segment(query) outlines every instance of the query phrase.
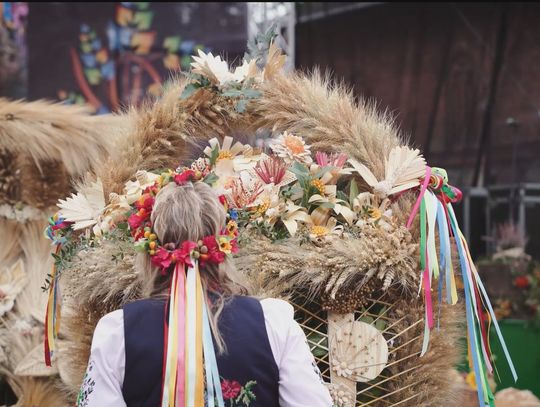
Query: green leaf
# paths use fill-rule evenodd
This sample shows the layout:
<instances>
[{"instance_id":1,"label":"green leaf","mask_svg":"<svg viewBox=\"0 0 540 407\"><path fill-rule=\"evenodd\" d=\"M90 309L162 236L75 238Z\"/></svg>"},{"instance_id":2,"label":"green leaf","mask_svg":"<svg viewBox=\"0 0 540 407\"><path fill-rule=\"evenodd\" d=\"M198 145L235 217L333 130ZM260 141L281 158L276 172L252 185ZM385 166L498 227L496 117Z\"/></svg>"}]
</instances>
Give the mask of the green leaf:
<instances>
[{"instance_id":1,"label":"green leaf","mask_svg":"<svg viewBox=\"0 0 540 407\"><path fill-rule=\"evenodd\" d=\"M184 89L180 97L180 99L184 100L187 99L195 93L200 87L198 84L194 83L189 83Z\"/></svg>"},{"instance_id":2,"label":"green leaf","mask_svg":"<svg viewBox=\"0 0 540 407\"><path fill-rule=\"evenodd\" d=\"M330 202L323 202L323 203L316 205L323 208L327 208L332 209L336 206L332 203Z\"/></svg>"},{"instance_id":3,"label":"green leaf","mask_svg":"<svg viewBox=\"0 0 540 407\"><path fill-rule=\"evenodd\" d=\"M296 175L300 182L300 178L304 179L310 177L310 173L308 168L304 165L296 161L290 169L291 172Z\"/></svg>"},{"instance_id":4,"label":"green leaf","mask_svg":"<svg viewBox=\"0 0 540 407\"><path fill-rule=\"evenodd\" d=\"M382 319L378 319L375 323L374 326L380 331L384 331L384 330L386 327L386 321Z\"/></svg>"},{"instance_id":5,"label":"green leaf","mask_svg":"<svg viewBox=\"0 0 540 407\"><path fill-rule=\"evenodd\" d=\"M333 170L334 168L335 167L328 166L320 169L315 173L314 178L319 179L327 173Z\"/></svg>"},{"instance_id":6,"label":"green leaf","mask_svg":"<svg viewBox=\"0 0 540 407\"><path fill-rule=\"evenodd\" d=\"M358 186L355 180L353 179L350 184L349 201L349 202L352 207L355 198L357 197L359 193Z\"/></svg>"},{"instance_id":7,"label":"green leaf","mask_svg":"<svg viewBox=\"0 0 540 407\"><path fill-rule=\"evenodd\" d=\"M371 324L374 320L374 318L370 316L364 316L359 319L359 320L366 323Z\"/></svg>"},{"instance_id":8,"label":"green leaf","mask_svg":"<svg viewBox=\"0 0 540 407\"><path fill-rule=\"evenodd\" d=\"M347 196L343 191L339 190L338 190L336 194L337 199L339 199L345 202L349 201Z\"/></svg>"},{"instance_id":9,"label":"green leaf","mask_svg":"<svg viewBox=\"0 0 540 407\"><path fill-rule=\"evenodd\" d=\"M205 177L203 181L209 185L211 186L215 184L219 179L219 178L216 174L212 173L210 173Z\"/></svg>"},{"instance_id":10,"label":"green leaf","mask_svg":"<svg viewBox=\"0 0 540 407\"><path fill-rule=\"evenodd\" d=\"M245 97L251 99L259 98L262 94L261 92L255 89L247 88L242 91L242 92Z\"/></svg>"},{"instance_id":11,"label":"green leaf","mask_svg":"<svg viewBox=\"0 0 540 407\"><path fill-rule=\"evenodd\" d=\"M213 166L214 166L216 162L219 155L219 147L217 144L212 151L210 159L210 165Z\"/></svg>"},{"instance_id":12,"label":"green leaf","mask_svg":"<svg viewBox=\"0 0 540 407\"><path fill-rule=\"evenodd\" d=\"M241 90L233 89L228 89L222 93L222 96L227 97L238 97L242 96L242 92Z\"/></svg>"}]
</instances>

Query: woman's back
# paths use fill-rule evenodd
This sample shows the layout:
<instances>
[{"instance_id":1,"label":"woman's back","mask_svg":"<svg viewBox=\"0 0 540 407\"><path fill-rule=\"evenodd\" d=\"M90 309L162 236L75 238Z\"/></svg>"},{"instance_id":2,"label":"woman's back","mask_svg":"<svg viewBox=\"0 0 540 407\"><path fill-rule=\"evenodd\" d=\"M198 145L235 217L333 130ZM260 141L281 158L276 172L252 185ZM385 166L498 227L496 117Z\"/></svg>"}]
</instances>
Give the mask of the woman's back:
<instances>
[{"instance_id":1,"label":"woman's back","mask_svg":"<svg viewBox=\"0 0 540 407\"><path fill-rule=\"evenodd\" d=\"M259 300L245 296L234 296L226 303L218 323L226 346L226 353L217 356L223 396L227 406L273 407L302 406L320 407L332 405L328 392L324 386L306 342L305 335L293 318L293 307L284 301L273 299ZM160 405L162 386L165 300L148 299L134 302L104 317L96 328L89 371L79 398L86 401L78 404L86 407L101 406L153 407Z\"/></svg>"}]
</instances>

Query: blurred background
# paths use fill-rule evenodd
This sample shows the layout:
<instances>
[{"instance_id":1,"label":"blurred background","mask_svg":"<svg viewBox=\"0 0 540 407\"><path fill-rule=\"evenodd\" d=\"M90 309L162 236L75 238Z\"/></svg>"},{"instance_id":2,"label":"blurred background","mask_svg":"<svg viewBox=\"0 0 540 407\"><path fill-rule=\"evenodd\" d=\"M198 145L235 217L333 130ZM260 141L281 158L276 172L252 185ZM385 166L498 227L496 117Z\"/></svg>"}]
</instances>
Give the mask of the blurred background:
<instances>
[{"instance_id":1,"label":"blurred background","mask_svg":"<svg viewBox=\"0 0 540 407\"><path fill-rule=\"evenodd\" d=\"M540 4L470 3L305 3L157 3L151 2L115 3L50 3L0 2L0 96L15 99L49 99L89 106L95 114L115 112L130 104L140 104L147 95L158 95L160 87L170 77L189 69L190 56L199 49L225 55L230 62L240 62L250 38L276 24L279 44L289 56L288 67L306 71L319 69L350 86L358 97L370 98L393 115L405 134L423 152L429 164L447 169L451 184L461 187L465 198L457 207L463 230L495 306L521 378L517 384L511 383L508 372L501 368L498 388L513 387L528 389L540 396L540 284L540 136L540 11Z\"/></svg>"}]
</instances>

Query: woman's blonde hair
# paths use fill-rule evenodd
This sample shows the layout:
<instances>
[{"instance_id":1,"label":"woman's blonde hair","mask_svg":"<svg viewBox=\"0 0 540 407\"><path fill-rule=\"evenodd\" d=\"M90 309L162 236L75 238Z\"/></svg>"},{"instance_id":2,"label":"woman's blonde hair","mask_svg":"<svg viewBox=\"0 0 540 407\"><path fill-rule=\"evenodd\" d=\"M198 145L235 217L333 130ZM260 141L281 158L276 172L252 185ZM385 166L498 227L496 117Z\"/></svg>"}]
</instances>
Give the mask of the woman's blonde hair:
<instances>
[{"instance_id":1,"label":"woman's blonde hair","mask_svg":"<svg viewBox=\"0 0 540 407\"><path fill-rule=\"evenodd\" d=\"M168 184L157 194L153 208L151 218L153 229L162 245L170 243L177 245L187 240L196 242L206 236L218 235L225 226L226 218L226 211L213 189L202 181L179 186L174 183ZM211 316L211 327L220 353L224 352L225 348L217 323L221 312L227 299L233 295L246 294L246 290L236 277L236 270L231 259L227 258L224 262L218 265L214 264L208 264L201 271L201 280L205 293L212 293ZM152 266L148 254L144 253L139 257L138 265L143 283L143 293L144 297L167 298L172 272L162 276L160 269Z\"/></svg>"}]
</instances>

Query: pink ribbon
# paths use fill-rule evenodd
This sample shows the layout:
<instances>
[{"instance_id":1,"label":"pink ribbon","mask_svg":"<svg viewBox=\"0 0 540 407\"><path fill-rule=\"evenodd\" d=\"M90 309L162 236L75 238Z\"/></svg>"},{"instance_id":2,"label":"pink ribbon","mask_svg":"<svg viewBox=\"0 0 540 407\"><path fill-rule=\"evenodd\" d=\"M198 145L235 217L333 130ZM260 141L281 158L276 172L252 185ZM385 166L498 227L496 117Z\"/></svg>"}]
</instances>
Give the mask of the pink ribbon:
<instances>
[{"instance_id":1,"label":"pink ribbon","mask_svg":"<svg viewBox=\"0 0 540 407\"><path fill-rule=\"evenodd\" d=\"M176 289L177 299L177 331L177 367L178 365L176 380L176 405L181 406L185 404L185 289L186 275L184 269L184 267L177 264L175 272L177 273L176 280L177 285Z\"/></svg>"}]
</instances>

